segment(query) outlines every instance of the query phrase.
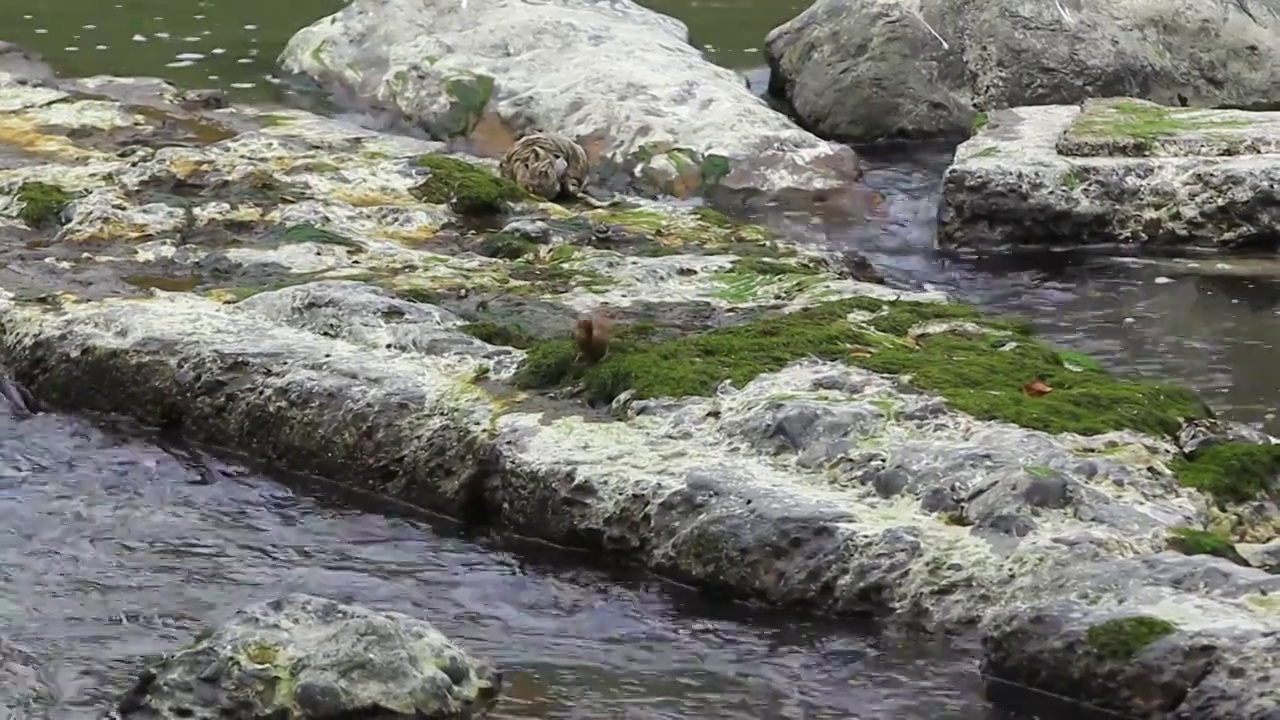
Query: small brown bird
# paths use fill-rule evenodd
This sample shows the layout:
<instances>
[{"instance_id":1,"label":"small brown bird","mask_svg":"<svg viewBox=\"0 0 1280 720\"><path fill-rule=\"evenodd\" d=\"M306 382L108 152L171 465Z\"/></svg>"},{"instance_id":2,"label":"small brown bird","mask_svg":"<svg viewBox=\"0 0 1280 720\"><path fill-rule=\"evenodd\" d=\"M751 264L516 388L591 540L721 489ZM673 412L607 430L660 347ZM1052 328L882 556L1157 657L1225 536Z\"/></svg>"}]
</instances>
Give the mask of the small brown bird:
<instances>
[{"instance_id":1,"label":"small brown bird","mask_svg":"<svg viewBox=\"0 0 1280 720\"><path fill-rule=\"evenodd\" d=\"M581 318L576 321L574 333L574 341L579 351L575 361L585 359L591 363L599 362L607 355L610 336L610 321L606 316L598 314L591 317Z\"/></svg>"}]
</instances>

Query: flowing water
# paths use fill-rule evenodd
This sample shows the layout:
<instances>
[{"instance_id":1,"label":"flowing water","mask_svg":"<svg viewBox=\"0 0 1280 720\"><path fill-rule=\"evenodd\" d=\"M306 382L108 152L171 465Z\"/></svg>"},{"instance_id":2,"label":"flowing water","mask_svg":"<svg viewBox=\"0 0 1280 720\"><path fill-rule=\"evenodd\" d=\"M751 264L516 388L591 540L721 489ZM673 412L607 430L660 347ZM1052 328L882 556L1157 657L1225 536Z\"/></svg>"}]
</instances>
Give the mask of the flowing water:
<instances>
[{"instance_id":1,"label":"flowing water","mask_svg":"<svg viewBox=\"0 0 1280 720\"><path fill-rule=\"evenodd\" d=\"M499 718L985 719L1006 718L980 700L972 648L752 613L702 600L666 584L587 567L581 559L459 535L450 528L293 483L286 487L248 469L229 470L214 484L137 434L52 414L21 423L0 416L0 601L0 632L40 657L50 718L84 718L128 681L139 657L161 653L189 639L198 626L249 602L289 591L310 592L428 617L471 650L502 665L509 683ZM1279 429L1274 413L1280 393L1272 366L1280 346L1280 272L1262 263L1191 269L1064 256L1027 263L978 264L940 258L931 248L939 179L948 156L927 153L906 159L868 160L867 183L885 197L868 222L854 229L820 218L805 218L814 241L861 248L896 282L936 287L983 306L1028 315L1054 340L1094 354L1117 369L1182 380L1200 388L1228 415ZM187 86L227 88L242 99L272 99L271 64L291 32L342 5L342 0L277 3L246 0L7 0L0 4L2 37L39 51L65 74L157 75ZM711 56L761 82L759 47L768 29L801 9L794 2L649 0L648 5L683 18Z\"/></svg>"},{"instance_id":2,"label":"flowing water","mask_svg":"<svg viewBox=\"0 0 1280 720\"><path fill-rule=\"evenodd\" d=\"M886 638L843 627L748 614L740 608L713 605L657 581L584 568L580 558L503 549L499 542L480 543L412 517L350 509L365 504L281 485L242 468L222 467L217 481L206 485L201 474L133 434L64 416L44 415L21 423L0 416L0 627L8 639L38 655L54 718L85 718L128 683L140 657L162 653L190 639L204 621L215 620L250 602L297 590L430 618L446 634L503 667L508 687L496 718L653 719L689 718L758 720L763 718L901 720L1001 718L978 698L972 658L936 640Z\"/></svg>"}]
</instances>

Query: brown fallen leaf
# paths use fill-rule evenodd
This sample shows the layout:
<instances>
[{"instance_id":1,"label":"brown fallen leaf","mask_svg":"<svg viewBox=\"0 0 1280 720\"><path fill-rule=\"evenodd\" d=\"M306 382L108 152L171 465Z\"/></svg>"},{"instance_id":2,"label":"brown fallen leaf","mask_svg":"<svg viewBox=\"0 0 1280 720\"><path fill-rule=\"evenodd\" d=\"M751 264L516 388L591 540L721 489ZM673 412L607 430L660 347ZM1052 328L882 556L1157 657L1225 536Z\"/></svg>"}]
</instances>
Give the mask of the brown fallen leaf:
<instances>
[{"instance_id":1,"label":"brown fallen leaf","mask_svg":"<svg viewBox=\"0 0 1280 720\"><path fill-rule=\"evenodd\" d=\"M1038 379L1028 383L1023 386L1023 392L1027 395L1033 397L1038 397L1047 394L1054 389Z\"/></svg>"}]
</instances>

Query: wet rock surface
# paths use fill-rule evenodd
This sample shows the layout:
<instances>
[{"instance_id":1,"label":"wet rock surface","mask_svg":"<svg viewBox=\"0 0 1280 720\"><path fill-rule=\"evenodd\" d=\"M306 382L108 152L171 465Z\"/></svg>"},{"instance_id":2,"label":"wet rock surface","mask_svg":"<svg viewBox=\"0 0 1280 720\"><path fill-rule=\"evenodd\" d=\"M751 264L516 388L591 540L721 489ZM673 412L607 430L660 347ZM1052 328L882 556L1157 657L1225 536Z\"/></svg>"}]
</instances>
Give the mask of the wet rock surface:
<instances>
[{"instance_id":1,"label":"wet rock surface","mask_svg":"<svg viewBox=\"0 0 1280 720\"><path fill-rule=\"evenodd\" d=\"M858 177L858 161L851 150L806 133L754 95L738 73L715 66L687 41L688 30L681 22L628 1L564 0L533 5L515 0L489 0L465 5L450 1L361 0L297 33L279 59L284 70L308 76L344 101L389 113L441 140L460 139L480 155L499 156L517 138L534 131L551 132L576 140L588 151L598 183L632 182L644 192L683 195L721 189L773 191L839 189Z\"/></svg>"},{"instance_id":2,"label":"wet rock surface","mask_svg":"<svg viewBox=\"0 0 1280 720\"><path fill-rule=\"evenodd\" d=\"M1060 4L1007 0L979 3L938 0L917 3L862 0L820 0L793 19L774 29L766 39L766 55L772 68L771 91L789 101L803 122L821 135L856 141L968 136L978 114L1012 107L1079 103L1090 97L1133 96L1173 107L1239 107L1263 110L1280 104L1276 60L1280 55L1280 6L1273 0L1180 0L1155 6L1141 0Z\"/></svg>"},{"instance_id":3,"label":"wet rock surface","mask_svg":"<svg viewBox=\"0 0 1280 720\"><path fill-rule=\"evenodd\" d=\"M1226 252L1271 254L1280 246L1277 181L1280 176L1280 113L1169 108L1133 99L1089 100L1080 106L1022 107L996 112L974 138L961 145L944 179L939 244L967 251L990 252L1020 246L1100 246L1127 253L1183 253Z\"/></svg>"},{"instance_id":4,"label":"wet rock surface","mask_svg":"<svg viewBox=\"0 0 1280 720\"><path fill-rule=\"evenodd\" d=\"M1276 633L1275 576L1193 547L1194 556L1164 551L1169 537L1185 527L1224 542L1266 543L1275 538L1275 480L1263 475L1236 482L1231 463L1276 461L1269 439L1231 431L1193 457L1177 444L1185 420L1208 417L1202 403L1182 389L1113 377L1084 356L1043 346L1020 322L985 317L932 294L849 278L848 264L708 210L643 202L602 210L501 198L490 163L460 156L442 163L442 144L386 135L298 111L202 110L225 131L187 145L147 147L155 116L129 110L129 103L49 94L48 88L6 84L0 94L23 133L0 138L26 161L1 171L5 270L0 272L0 354L18 380L52 406L119 414L456 516L617 557L730 595L835 615L886 615L912 626L985 630L989 665L996 676L1081 699L1097 696L1111 710L1142 713L1152 705L1119 685L1129 679L1189 686L1183 717L1226 717L1274 697L1275 681L1198 683L1204 654L1185 652L1158 668L1093 663L1088 637L1120 614L1145 617L1131 651L1204 641L1222 667L1245 662ZM572 336L575 319L604 315L612 320L606 354L587 362ZM487 215L460 215L455 200L462 188L494 208ZM123 127L133 151L106 150ZM411 192L448 178L447 192Z\"/></svg>"},{"instance_id":5,"label":"wet rock surface","mask_svg":"<svg viewBox=\"0 0 1280 720\"><path fill-rule=\"evenodd\" d=\"M243 609L216 628L143 671L135 686L120 699L115 718L193 718L286 716L301 718L335 718L357 713L388 718L431 718L436 719L482 717L498 698L502 677L489 665L466 654L427 622L396 612L378 612L309 595L293 594Z\"/></svg>"}]
</instances>

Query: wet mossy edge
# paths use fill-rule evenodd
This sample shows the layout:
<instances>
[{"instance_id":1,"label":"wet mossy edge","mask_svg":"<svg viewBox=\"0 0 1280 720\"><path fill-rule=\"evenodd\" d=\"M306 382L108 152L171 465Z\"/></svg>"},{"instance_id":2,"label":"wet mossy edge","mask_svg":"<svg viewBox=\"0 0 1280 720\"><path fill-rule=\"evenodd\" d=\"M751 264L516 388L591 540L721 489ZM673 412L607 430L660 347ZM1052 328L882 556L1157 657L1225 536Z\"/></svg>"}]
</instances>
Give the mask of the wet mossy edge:
<instances>
[{"instance_id":1,"label":"wet mossy edge","mask_svg":"<svg viewBox=\"0 0 1280 720\"><path fill-rule=\"evenodd\" d=\"M633 399L712 395L724 380L738 386L804 358L829 360L906 379L917 389L942 396L951 408L982 420L1003 421L1050 433L1072 433L1089 436L1125 429L1172 440L1186 421L1214 416L1211 410L1193 391L1174 384L1117 376L1082 354L1052 347L1036 337L1029 324L1019 319L992 317L966 305L856 298L823 303L789 313L695 334L672 337L649 324L615 326L607 354L599 363L583 363L571 337L532 338L524 330L503 328L490 323L465 329L484 340L528 349L526 359L512 382L526 391L579 386L587 403L606 405L627 392ZM1224 442L1193 458L1178 457L1170 465L1182 484L1198 489L1221 503L1242 502L1274 489L1267 468L1280 472L1280 447ZM1024 386L1036 380L1052 388L1047 394L1028 393ZM931 324L941 324L937 332L918 332ZM1248 463L1253 471L1240 474L1241 463Z\"/></svg>"}]
</instances>

